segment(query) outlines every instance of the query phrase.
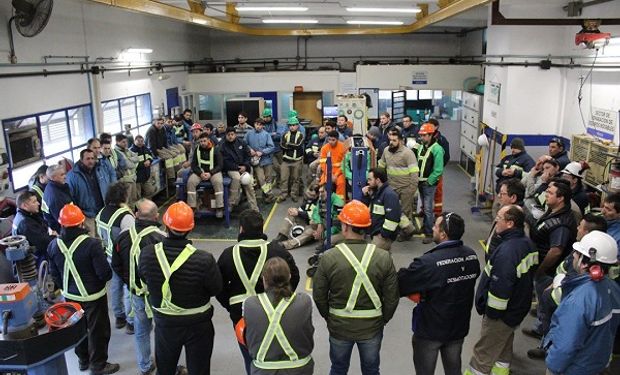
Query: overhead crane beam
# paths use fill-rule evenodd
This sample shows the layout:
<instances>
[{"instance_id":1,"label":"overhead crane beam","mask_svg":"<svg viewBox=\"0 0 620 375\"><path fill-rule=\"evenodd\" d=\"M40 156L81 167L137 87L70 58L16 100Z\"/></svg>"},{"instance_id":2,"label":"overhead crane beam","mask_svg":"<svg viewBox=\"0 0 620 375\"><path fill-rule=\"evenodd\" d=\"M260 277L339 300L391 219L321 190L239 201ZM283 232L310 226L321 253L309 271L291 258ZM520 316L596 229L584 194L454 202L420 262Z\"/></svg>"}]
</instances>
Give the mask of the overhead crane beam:
<instances>
[{"instance_id":1,"label":"overhead crane beam","mask_svg":"<svg viewBox=\"0 0 620 375\"><path fill-rule=\"evenodd\" d=\"M90 0L94 2L123 9L201 25L210 28L225 31L257 36L314 36L337 35L383 35L411 33L428 26L450 18L476 7L488 4L494 0L451 0L439 1L445 5L435 12L422 17L410 25L391 27L353 27L331 28L298 28L294 29L278 28L262 28L245 26L234 22L235 17L223 20L199 13L150 0ZM190 6L194 1L189 0Z\"/></svg>"}]
</instances>

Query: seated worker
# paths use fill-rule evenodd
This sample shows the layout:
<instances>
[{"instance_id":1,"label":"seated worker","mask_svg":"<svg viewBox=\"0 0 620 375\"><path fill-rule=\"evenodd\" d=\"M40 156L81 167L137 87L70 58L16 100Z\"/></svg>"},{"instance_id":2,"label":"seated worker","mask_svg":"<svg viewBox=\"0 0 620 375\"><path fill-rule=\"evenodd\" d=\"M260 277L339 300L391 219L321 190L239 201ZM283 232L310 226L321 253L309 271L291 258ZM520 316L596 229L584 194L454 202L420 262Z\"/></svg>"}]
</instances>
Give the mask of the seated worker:
<instances>
[{"instance_id":1,"label":"seated worker","mask_svg":"<svg viewBox=\"0 0 620 375\"><path fill-rule=\"evenodd\" d=\"M23 235L31 246L35 247L35 254L38 266L42 261L47 259L47 249L49 244L55 237L50 235L48 226L41 213L39 204L36 193L29 191L25 191L18 195L16 203L17 207L17 212L13 221L12 236Z\"/></svg>"},{"instance_id":2,"label":"seated worker","mask_svg":"<svg viewBox=\"0 0 620 375\"><path fill-rule=\"evenodd\" d=\"M44 192L49 180L47 173L48 166L43 163L37 170L29 182L29 190L35 193L41 209L41 212L45 214L49 211L46 203L43 199Z\"/></svg>"},{"instance_id":3,"label":"seated worker","mask_svg":"<svg viewBox=\"0 0 620 375\"><path fill-rule=\"evenodd\" d=\"M151 176L151 164L154 158L154 156L150 150L145 144L144 137L138 134L134 139L134 143L130 149L138 156L138 163L136 167L136 189L137 195L143 198L146 197L151 197L156 191L155 176Z\"/></svg>"},{"instance_id":4,"label":"seated worker","mask_svg":"<svg viewBox=\"0 0 620 375\"><path fill-rule=\"evenodd\" d=\"M348 120L347 116L343 115L339 115L337 118L337 130L340 135L345 140L352 136L353 135L352 130L348 125Z\"/></svg>"},{"instance_id":5,"label":"seated worker","mask_svg":"<svg viewBox=\"0 0 620 375\"><path fill-rule=\"evenodd\" d=\"M317 172L320 162L319 155L320 157L320 151L326 140L326 135L325 126L318 127L317 133L313 134L306 144L305 154L305 158L304 163L308 165L309 175L306 180L309 185L316 181L317 179ZM307 188L311 188L310 186Z\"/></svg>"},{"instance_id":6,"label":"seated worker","mask_svg":"<svg viewBox=\"0 0 620 375\"><path fill-rule=\"evenodd\" d=\"M280 228L275 242L279 242L288 250L299 247L314 240L313 233L315 229L310 223L313 211L316 206L318 198L318 185L313 189L307 189L304 193L304 199L302 204L297 208L293 207L289 207L287 211L288 216L284 219Z\"/></svg>"},{"instance_id":7,"label":"seated worker","mask_svg":"<svg viewBox=\"0 0 620 375\"><path fill-rule=\"evenodd\" d=\"M325 185L327 182L327 157L329 153L331 155L332 169L332 181L335 185L335 192L344 200L346 193L346 182L344 174L342 172L341 165L347 150L343 142L338 141L339 133L334 130L327 134L327 143L321 148L320 159L320 165L321 175L319 181L319 185Z\"/></svg>"},{"instance_id":8,"label":"seated worker","mask_svg":"<svg viewBox=\"0 0 620 375\"><path fill-rule=\"evenodd\" d=\"M187 160L182 164L181 168L177 173L177 182L186 182L190 175L192 158L193 158L194 152L199 145L199 137L203 132L203 127L198 123L194 123L191 128L192 139L188 154ZM211 141L214 146L219 142L215 139ZM179 187L176 188L179 189Z\"/></svg>"},{"instance_id":9,"label":"seated worker","mask_svg":"<svg viewBox=\"0 0 620 375\"><path fill-rule=\"evenodd\" d=\"M245 142L237 137L235 128L229 127L226 131L226 136L222 141L218 147L221 153L223 162L222 170L223 174L227 174L232 180L230 186L230 201L229 205L232 207L238 205L240 200L239 190L243 188L251 209L259 211L252 183L246 184L241 184L241 176L245 173L251 173L250 160L250 153L249 148Z\"/></svg>"},{"instance_id":10,"label":"seated worker","mask_svg":"<svg viewBox=\"0 0 620 375\"><path fill-rule=\"evenodd\" d=\"M223 196L224 189L223 185L222 166L222 156L219 151L212 142L207 134L203 133L198 138L199 144L194 151L191 163L192 172L187 182L187 202L190 207L195 210L197 206L196 188L202 181L210 181L215 192L215 210L217 218L222 218L224 205Z\"/></svg>"}]
</instances>

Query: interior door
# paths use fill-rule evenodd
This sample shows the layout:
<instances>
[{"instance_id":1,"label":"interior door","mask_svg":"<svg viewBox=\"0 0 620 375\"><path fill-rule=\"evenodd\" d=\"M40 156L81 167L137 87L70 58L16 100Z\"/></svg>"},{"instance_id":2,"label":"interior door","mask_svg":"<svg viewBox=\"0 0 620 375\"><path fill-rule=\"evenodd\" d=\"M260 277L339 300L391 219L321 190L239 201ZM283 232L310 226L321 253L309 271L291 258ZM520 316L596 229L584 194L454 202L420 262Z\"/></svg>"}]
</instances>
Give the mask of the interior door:
<instances>
[{"instance_id":1,"label":"interior door","mask_svg":"<svg viewBox=\"0 0 620 375\"><path fill-rule=\"evenodd\" d=\"M402 120L406 113L406 90L396 90L392 92L392 121L397 124L402 124Z\"/></svg>"},{"instance_id":2,"label":"interior door","mask_svg":"<svg viewBox=\"0 0 620 375\"><path fill-rule=\"evenodd\" d=\"M298 113L299 120L309 120L311 124L316 126L322 124L323 113L322 102L322 92L295 92L293 95L293 102L294 108Z\"/></svg>"}]
</instances>

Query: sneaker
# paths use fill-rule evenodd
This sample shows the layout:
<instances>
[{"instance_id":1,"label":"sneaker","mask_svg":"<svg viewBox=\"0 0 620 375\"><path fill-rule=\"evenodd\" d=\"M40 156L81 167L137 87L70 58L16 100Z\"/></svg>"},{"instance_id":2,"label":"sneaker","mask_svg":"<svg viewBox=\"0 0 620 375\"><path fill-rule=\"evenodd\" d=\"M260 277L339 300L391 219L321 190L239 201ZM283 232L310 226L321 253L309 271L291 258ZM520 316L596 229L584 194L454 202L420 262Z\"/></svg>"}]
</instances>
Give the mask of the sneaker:
<instances>
[{"instance_id":1,"label":"sneaker","mask_svg":"<svg viewBox=\"0 0 620 375\"><path fill-rule=\"evenodd\" d=\"M153 373L156 369L156 366L154 362L153 362L149 369L146 371L138 371L138 375L149 375Z\"/></svg>"},{"instance_id":2,"label":"sneaker","mask_svg":"<svg viewBox=\"0 0 620 375\"><path fill-rule=\"evenodd\" d=\"M117 329L121 329L125 327L127 323L126 318L122 317L117 317L115 323L115 328Z\"/></svg>"},{"instance_id":3,"label":"sneaker","mask_svg":"<svg viewBox=\"0 0 620 375\"><path fill-rule=\"evenodd\" d=\"M95 369L91 369L91 375L101 375L112 374L117 372L121 369L119 364L106 363L105 366L100 369L96 370Z\"/></svg>"},{"instance_id":4,"label":"sneaker","mask_svg":"<svg viewBox=\"0 0 620 375\"><path fill-rule=\"evenodd\" d=\"M423 240L422 241L423 244L429 244L433 242L433 240L432 236L425 236Z\"/></svg>"},{"instance_id":5,"label":"sneaker","mask_svg":"<svg viewBox=\"0 0 620 375\"><path fill-rule=\"evenodd\" d=\"M131 335L135 334L134 333L134 325L129 323L127 323L126 328L126 334Z\"/></svg>"},{"instance_id":6,"label":"sneaker","mask_svg":"<svg viewBox=\"0 0 620 375\"><path fill-rule=\"evenodd\" d=\"M527 351L527 356L531 359L539 359L544 360L546 356L546 352L543 349L539 348L534 348L536 349L531 349Z\"/></svg>"},{"instance_id":7,"label":"sneaker","mask_svg":"<svg viewBox=\"0 0 620 375\"><path fill-rule=\"evenodd\" d=\"M89 369L90 365L89 359L85 361L79 360L79 371L85 371Z\"/></svg>"},{"instance_id":8,"label":"sneaker","mask_svg":"<svg viewBox=\"0 0 620 375\"><path fill-rule=\"evenodd\" d=\"M540 340L542 338L542 334L541 333L530 328L522 328L522 333L526 335L527 336Z\"/></svg>"},{"instance_id":9,"label":"sneaker","mask_svg":"<svg viewBox=\"0 0 620 375\"><path fill-rule=\"evenodd\" d=\"M224 216L224 214L223 209L216 209L215 217L219 219L223 218Z\"/></svg>"}]
</instances>

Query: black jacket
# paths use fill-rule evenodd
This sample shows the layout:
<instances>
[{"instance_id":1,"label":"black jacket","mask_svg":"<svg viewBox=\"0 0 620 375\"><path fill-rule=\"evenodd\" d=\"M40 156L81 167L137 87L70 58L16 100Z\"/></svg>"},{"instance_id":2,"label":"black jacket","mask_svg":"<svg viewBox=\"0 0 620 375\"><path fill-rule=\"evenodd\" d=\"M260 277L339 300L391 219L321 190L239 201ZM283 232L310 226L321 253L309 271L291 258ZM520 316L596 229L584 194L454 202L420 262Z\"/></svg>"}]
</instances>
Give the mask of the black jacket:
<instances>
[{"instance_id":1,"label":"black jacket","mask_svg":"<svg viewBox=\"0 0 620 375\"><path fill-rule=\"evenodd\" d=\"M533 285L533 276L538 257L538 253L530 240L525 235L523 230L514 228L506 231L498 235L502 241L492 254L486 265L476 292L475 302L478 313L493 319L500 319L510 327L516 327L521 323L530 310Z\"/></svg>"},{"instance_id":2,"label":"black jacket","mask_svg":"<svg viewBox=\"0 0 620 375\"><path fill-rule=\"evenodd\" d=\"M221 305L229 311L231 320L235 323L242 318L242 303L236 304L231 306L229 302L230 297L246 293L245 288L242 283L236 270L233 258L233 245L225 249L218 260L218 265L223 279L224 285L221 293L216 296ZM267 259L274 257L281 257L288 263L291 273L291 278L290 283L293 290L295 290L300 280L299 271L291 254L286 250L277 242L269 242L267 249ZM255 267L260 254L260 248L242 247L240 254L242 262L247 274L250 275ZM237 241L262 239L266 240L267 236L262 233L258 234L240 233ZM257 294L264 292L264 286L260 277L255 288Z\"/></svg>"},{"instance_id":3,"label":"black jacket","mask_svg":"<svg viewBox=\"0 0 620 375\"><path fill-rule=\"evenodd\" d=\"M370 207L372 223L369 232L372 236L379 234L384 237L392 240L396 239L398 232L398 225L401 215L401 207L398 195L386 182L377 191L373 192L371 196L364 196L362 201Z\"/></svg>"},{"instance_id":4,"label":"black jacket","mask_svg":"<svg viewBox=\"0 0 620 375\"><path fill-rule=\"evenodd\" d=\"M398 273L400 296L407 296L414 293L421 293L421 302L413 309L412 329L416 337L423 339L444 342L462 339L468 334L476 280L480 273L480 265L477 255L471 248L464 246L462 241L447 241L440 244L412 262L409 267L400 269Z\"/></svg>"},{"instance_id":5,"label":"black jacket","mask_svg":"<svg viewBox=\"0 0 620 375\"><path fill-rule=\"evenodd\" d=\"M147 146L151 151L152 153L156 154L157 150L168 147L165 126L158 130L153 124L147 131L145 137L145 141Z\"/></svg>"},{"instance_id":6,"label":"black jacket","mask_svg":"<svg viewBox=\"0 0 620 375\"><path fill-rule=\"evenodd\" d=\"M73 260L76 268L88 293L96 293L102 290L106 286L106 282L112 278L112 271L108 263L100 240L90 237L78 247L73 256ZM62 288L63 281L65 257L60 250L55 239L50 244L48 248L48 256L50 260L50 273L57 288ZM88 234L87 230L76 227L70 228L62 228L60 236L66 246L70 247L73 242L79 235ZM79 292L73 278L69 276L68 293L79 295Z\"/></svg>"},{"instance_id":7,"label":"black jacket","mask_svg":"<svg viewBox=\"0 0 620 375\"><path fill-rule=\"evenodd\" d=\"M571 161L566 150L564 150L558 154L553 157L558 163L560 167L560 171L564 169Z\"/></svg>"},{"instance_id":8,"label":"black jacket","mask_svg":"<svg viewBox=\"0 0 620 375\"><path fill-rule=\"evenodd\" d=\"M48 207L48 213L42 213L49 227L58 233L60 233L61 227L58 221L60 210L67 204L73 201L71 194L70 189L68 184L60 184L54 181L50 181L46 186L43 198Z\"/></svg>"},{"instance_id":9,"label":"black jacket","mask_svg":"<svg viewBox=\"0 0 620 375\"><path fill-rule=\"evenodd\" d=\"M150 166L145 168L145 161L149 160L151 163L155 157L151 151L147 146L139 147L134 144L130 150L138 155L139 162L136 168L136 182L141 183L146 182L150 178L151 170Z\"/></svg>"},{"instance_id":10,"label":"black jacket","mask_svg":"<svg viewBox=\"0 0 620 375\"><path fill-rule=\"evenodd\" d=\"M18 208L13 223L12 235L21 235L25 236L31 246L35 246L36 250L35 254L37 257L46 256L49 244L55 237L48 235L48 227L41 213L34 214Z\"/></svg>"},{"instance_id":11,"label":"black jacket","mask_svg":"<svg viewBox=\"0 0 620 375\"><path fill-rule=\"evenodd\" d=\"M183 308L196 308L206 305L212 297L219 293L222 287L222 279L214 258L208 251L198 250L176 271L171 275L170 288L172 296L172 303ZM152 306L157 307L161 306L164 276L156 256L154 245L148 245L142 249L139 262L139 272L141 279L146 282L149 292L149 300ZM213 315L213 307L204 313L184 316L174 316L162 314L153 309L153 313L156 324L164 326L190 326L211 319ZM181 253L187 244L191 244L190 240L170 234L170 238L164 238L162 242L164 251L169 264L172 265L174 261Z\"/></svg>"},{"instance_id":12,"label":"black jacket","mask_svg":"<svg viewBox=\"0 0 620 375\"><path fill-rule=\"evenodd\" d=\"M572 250L572 245L576 238L577 228L577 224L569 202L564 208L557 212L547 211L535 224L530 226L530 238L538 250L540 263L543 261L551 247L558 247L562 248L562 255L555 264L550 267L548 271L550 276L553 276L555 269L561 262Z\"/></svg>"},{"instance_id":13,"label":"black jacket","mask_svg":"<svg viewBox=\"0 0 620 375\"><path fill-rule=\"evenodd\" d=\"M444 167L449 163L450 159L450 147L449 142L446 137L442 135L438 130L435 135L437 142L444 150L444 157L443 159Z\"/></svg>"},{"instance_id":14,"label":"black jacket","mask_svg":"<svg viewBox=\"0 0 620 375\"><path fill-rule=\"evenodd\" d=\"M499 192L500 184L503 181L512 178L521 179L524 172L528 172L535 166L535 162L527 152L523 151L518 153L506 155L498 164L495 170L495 174L497 178L496 185L496 192ZM514 175L511 177L503 176L502 173L507 168L514 168Z\"/></svg>"},{"instance_id":15,"label":"black jacket","mask_svg":"<svg viewBox=\"0 0 620 375\"><path fill-rule=\"evenodd\" d=\"M194 150L191 162L191 168L193 173L199 176L201 173L206 172L210 173L212 175L222 171L223 163L222 156L218 147L214 145L210 148L206 149L199 146ZM211 152L213 152L213 164L209 166L209 165L200 163L198 159L198 152L196 152L199 148L202 160L209 161Z\"/></svg>"},{"instance_id":16,"label":"black jacket","mask_svg":"<svg viewBox=\"0 0 620 375\"><path fill-rule=\"evenodd\" d=\"M218 147L222 157L222 172L233 171L238 171L240 166L245 166L247 171L250 172L250 152L249 148L245 142L237 138L234 142L229 142L225 139L223 139Z\"/></svg>"},{"instance_id":17,"label":"black jacket","mask_svg":"<svg viewBox=\"0 0 620 375\"><path fill-rule=\"evenodd\" d=\"M128 229L120 234L114 243L114 250L112 254L112 258L111 265L113 270L122 278L124 283L129 287L130 250L132 245L132 242L129 230ZM144 237L140 243L140 248L144 248L149 245L153 245L163 241L164 237L163 233L155 232ZM150 226L158 227L160 223L153 221L149 221L138 219L136 219L135 226L137 233ZM138 264L136 264L135 274L136 285L140 286L142 284L139 275Z\"/></svg>"}]
</instances>

